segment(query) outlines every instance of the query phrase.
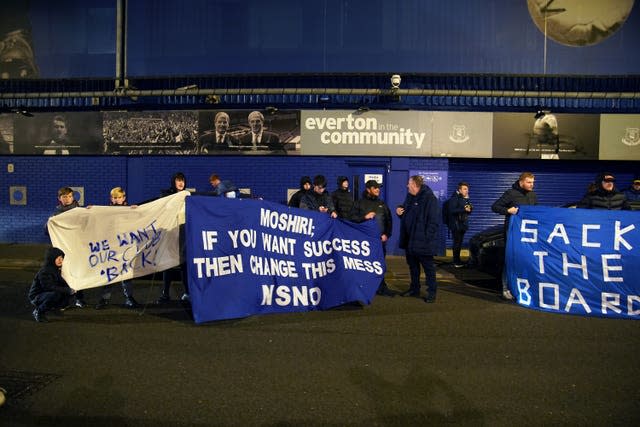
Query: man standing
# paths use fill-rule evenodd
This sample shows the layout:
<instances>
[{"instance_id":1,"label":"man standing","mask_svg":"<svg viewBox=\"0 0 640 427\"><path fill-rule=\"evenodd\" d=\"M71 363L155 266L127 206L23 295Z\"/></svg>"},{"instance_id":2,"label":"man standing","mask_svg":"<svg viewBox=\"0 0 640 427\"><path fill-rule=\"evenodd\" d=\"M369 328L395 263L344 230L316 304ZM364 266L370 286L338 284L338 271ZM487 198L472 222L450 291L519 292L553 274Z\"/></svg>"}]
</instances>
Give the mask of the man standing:
<instances>
[{"instance_id":1,"label":"man standing","mask_svg":"<svg viewBox=\"0 0 640 427\"><path fill-rule=\"evenodd\" d=\"M444 218L453 238L453 261L454 267L458 268L463 266L460 256L461 249L465 232L468 230L468 218L472 210L472 205L469 199L469 185L465 182L460 182L457 189L446 203L446 217Z\"/></svg>"},{"instance_id":2,"label":"man standing","mask_svg":"<svg viewBox=\"0 0 640 427\"><path fill-rule=\"evenodd\" d=\"M302 176L300 180L300 189L295 193L291 197L288 203L288 207L293 207L300 208L300 203L302 198L311 191L311 187L312 183L310 176Z\"/></svg>"},{"instance_id":3,"label":"man standing","mask_svg":"<svg viewBox=\"0 0 640 427\"><path fill-rule=\"evenodd\" d=\"M439 230L441 219L440 208L436 197L433 192L424 182L423 178L417 175L410 177L407 185L408 193L403 204L396 208L396 213L401 219L399 247L405 250L405 256L410 271L411 281L409 289L401 295L420 297L420 266L425 270L427 293L424 299L426 303L434 303L436 299L437 286L436 279L436 272L433 257L437 254Z\"/></svg>"},{"instance_id":4,"label":"man standing","mask_svg":"<svg viewBox=\"0 0 640 427\"><path fill-rule=\"evenodd\" d=\"M330 214L331 218L336 218L337 214L332 201L330 195L325 192L326 186L326 178L322 175L316 175L313 180L313 190L303 196L300 202L300 208L304 209L317 211Z\"/></svg>"},{"instance_id":5,"label":"man standing","mask_svg":"<svg viewBox=\"0 0 640 427\"><path fill-rule=\"evenodd\" d=\"M504 236L505 250L506 252L509 219L513 215L517 214L520 205L537 205L537 196L533 190L535 177L531 172L523 172L517 181L513 184L511 189L506 190L500 198L493 203L492 207L492 211L505 216L504 229ZM513 296L509 290L506 278L506 268L503 267L502 279L503 299L509 300L513 300Z\"/></svg>"},{"instance_id":6,"label":"man standing","mask_svg":"<svg viewBox=\"0 0 640 427\"><path fill-rule=\"evenodd\" d=\"M380 231L380 237L382 244L384 257L386 254L386 243L390 237L392 232L392 220L390 211L386 203L379 198L381 184L374 180L368 180L365 184L365 190L362 198L354 202L350 217L352 221L358 223L366 221L374 218ZM395 296L395 292L389 289L383 276L383 278L377 291L377 295Z\"/></svg>"},{"instance_id":7,"label":"man standing","mask_svg":"<svg viewBox=\"0 0 640 427\"><path fill-rule=\"evenodd\" d=\"M607 171L596 176L595 182L596 188L594 191L587 193L577 206L578 208L593 209L616 210L630 210L631 207L625 194L618 191L615 187L615 176Z\"/></svg>"},{"instance_id":8,"label":"man standing","mask_svg":"<svg viewBox=\"0 0 640 427\"><path fill-rule=\"evenodd\" d=\"M338 218L347 219L349 218L354 202L352 194L349 189L349 181L347 177L343 176L339 176L337 179L338 188L331 194L332 200L337 212Z\"/></svg>"}]
</instances>

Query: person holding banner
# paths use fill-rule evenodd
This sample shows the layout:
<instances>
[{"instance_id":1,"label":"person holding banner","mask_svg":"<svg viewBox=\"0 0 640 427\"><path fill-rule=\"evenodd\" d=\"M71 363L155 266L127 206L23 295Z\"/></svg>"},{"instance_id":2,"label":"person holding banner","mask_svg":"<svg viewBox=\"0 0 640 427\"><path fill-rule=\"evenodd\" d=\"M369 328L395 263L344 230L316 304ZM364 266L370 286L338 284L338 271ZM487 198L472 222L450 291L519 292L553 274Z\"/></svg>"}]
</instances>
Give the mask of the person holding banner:
<instances>
[{"instance_id":1,"label":"person holding banner","mask_svg":"<svg viewBox=\"0 0 640 427\"><path fill-rule=\"evenodd\" d=\"M411 280L409 289L401 294L405 296L420 297L420 279L421 265L425 272L427 292L424 302L429 303L435 303L437 290L436 271L433 258L438 252L439 231L441 222L441 215L439 203L432 190L425 184L422 176L416 175L410 177L407 185L408 193L403 204L396 207L396 213L401 219L399 247L405 250L406 261L409 267Z\"/></svg>"},{"instance_id":2,"label":"person holding banner","mask_svg":"<svg viewBox=\"0 0 640 427\"><path fill-rule=\"evenodd\" d=\"M618 191L615 187L615 177L613 174L606 172L597 175L595 181L596 188L593 192L588 192L578 204L577 208L592 209L619 210L630 210L631 207L624 193Z\"/></svg>"},{"instance_id":3,"label":"person holding banner","mask_svg":"<svg viewBox=\"0 0 640 427\"><path fill-rule=\"evenodd\" d=\"M494 212L505 216L504 227L504 231L505 249L507 245L508 227L509 221L511 216L517 214L520 205L537 205L537 196L533 190L535 178L534 174L530 172L523 172L517 181L513 184L511 188L505 191L499 199L494 202L491 209ZM502 278L502 297L506 300L514 300L513 296L508 288L507 280L505 274L506 268L503 267Z\"/></svg>"},{"instance_id":4,"label":"person holding banner","mask_svg":"<svg viewBox=\"0 0 640 427\"><path fill-rule=\"evenodd\" d=\"M337 215L331 196L325 192L326 186L326 178L322 175L318 175L314 177L313 184L313 190L302 197L300 204L300 208L309 210L313 210L329 214L332 218L336 218Z\"/></svg>"},{"instance_id":5,"label":"person holding banner","mask_svg":"<svg viewBox=\"0 0 640 427\"><path fill-rule=\"evenodd\" d=\"M179 235L180 254L181 260L180 269L181 277L184 287L184 292L181 298L182 301L190 301L190 297L188 285L188 278L186 262L186 254L184 224L180 226ZM186 190L186 176L181 172L177 172L172 176L170 188L162 191L162 197L174 194L178 192ZM158 304L163 304L171 301L170 294L170 287L172 279L171 274L173 270L165 270L163 273L163 287L162 294L156 302Z\"/></svg>"},{"instance_id":6,"label":"person holding banner","mask_svg":"<svg viewBox=\"0 0 640 427\"><path fill-rule=\"evenodd\" d=\"M80 206L77 200L75 200L74 191L69 187L63 187L58 190L58 199L59 203L56 207L54 212L51 216L55 216ZM75 293L75 306L79 308L83 308L86 306L86 302L84 300L84 294L82 290ZM47 225L45 225L45 234L49 235Z\"/></svg>"},{"instance_id":7,"label":"person holding banner","mask_svg":"<svg viewBox=\"0 0 640 427\"><path fill-rule=\"evenodd\" d=\"M212 188L211 194L215 196L219 196L229 198L237 198L239 193L238 189L232 181L228 180L221 180L219 176L215 173L210 176L209 181Z\"/></svg>"},{"instance_id":8,"label":"person holding banner","mask_svg":"<svg viewBox=\"0 0 640 427\"><path fill-rule=\"evenodd\" d=\"M133 296L132 283L130 280L122 280L122 287L125 298L124 306L128 308L133 309L140 307L139 305ZM126 199L126 192L120 187L115 187L110 192L110 206L128 206ZM111 295L111 286L107 285L103 289L100 300L98 302L95 308L98 309L103 309L110 303ZM135 208L136 204L130 207Z\"/></svg>"},{"instance_id":9,"label":"person holding banner","mask_svg":"<svg viewBox=\"0 0 640 427\"><path fill-rule=\"evenodd\" d=\"M640 204L640 175L637 175L633 180L631 184L628 188L623 191L625 195L630 204Z\"/></svg>"},{"instance_id":10,"label":"person holding banner","mask_svg":"<svg viewBox=\"0 0 640 427\"><path fill-rule=\"evenodd\" d=\"M386 256L386 244L392 233L392 220L390 210L384 201L379 198L381 184L374 180L368 180L365 184L365 190L362 197L354 202L353 207L349 216L352 222L360 223L370 219L374 219L380 231L380 238L382 243L383 255ZM392 297L397 294L389 289L384 276L375 294Z\"/></svg>"}]
</instances>

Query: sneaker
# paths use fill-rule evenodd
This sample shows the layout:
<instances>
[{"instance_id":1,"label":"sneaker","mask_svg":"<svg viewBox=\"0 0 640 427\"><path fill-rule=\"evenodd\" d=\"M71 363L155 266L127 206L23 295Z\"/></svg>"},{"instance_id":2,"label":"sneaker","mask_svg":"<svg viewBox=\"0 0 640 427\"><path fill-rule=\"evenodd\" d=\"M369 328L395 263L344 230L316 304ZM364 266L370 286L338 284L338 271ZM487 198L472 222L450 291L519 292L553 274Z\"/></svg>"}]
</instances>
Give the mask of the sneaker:
<instances>
[{"instance_id":1,"label":"sneaker","mask_svg":"<svg viewBox=\"0 0 640 427\"><path fill-rule=\"evenodd\" d=\"M76 299L75 303L75 307L82 308L86 307L86 305L87 305L85 301L81 299Z\"/></svg>"},{"instance_id":2,"label":"sneaker","mask_svg":"<svg viewBox=\"0 0 640 427\"><path fill-rule=\"evenodd\" d=\"M32 313L33 316L37 323L38 322L48 322L48 320L43 311L41 311L37 309L35 309Z\"/></svg>"},{"instance_id":3,"label":"sneaker","mask_svg":"<svg viewBox=\"0 0 640 427\"><path fill-rule=\"evenodd\" d=\"M127 297L125 300L124 304L126 308L133 309L138 308L139 306L138 302L132 297Z\"/></svg>"},{"instance_id":4,"label":"sneaker","mask_svg":"<svg viewBox=\"0 0 640 427\"><path fill-rule=\"evenodd\" d=\"M170 302L171 300L169 295L163 294L157 299L156 304L165 304Z\"/></svg>"},{"instance_id":5,"label":"sneaker","mask_svg":"<svg viewBox=\"0 0 640 427\"><path fill-rule=\"evenodd\" d=\"M434 303L436 302L436 298L433 296L428 296L424 298L425 303Z\"/></svg>"},{"instance_id":6,"label":"sneaker","mask_svg":"<svg viewBox=\"0 0 640 427\"><path fill-rule=\"evenodd\" d=\"M510 300L514 300L514 298L510 291L508 290L504 290L502 294L502 299L512 301Z\"/></svg>"},{"instance_id":7,"label":"sneaker","mask_svg":"<svg viewBox=\"0 0 640 427\"><path fill-rule=\"evenodd\" d=\"M190 295L186 293L184 293L181 297L181 301L190 302Z\"/></svg>"},{"instance_id":8,"label":"sneaker","mask_svg":"<svg viewBox=\"0 0 640 427\"><path fill-rule=\"evenodd\" d=\"M109 300L105 299L106 298L101 298L97 304L95 308L98 310L106 308L106 307L109 303Z\"/></svg>"},{"instance_id":9,"label":"sneaker","mask_svg":"<svg viewBox=\"0 0 640 427\"><path fill-rule=\"evenodd\" d=\"M454 268L460 268L464 267L464 264L460 263L454 263Z\"/></svg>"}]
</instances>

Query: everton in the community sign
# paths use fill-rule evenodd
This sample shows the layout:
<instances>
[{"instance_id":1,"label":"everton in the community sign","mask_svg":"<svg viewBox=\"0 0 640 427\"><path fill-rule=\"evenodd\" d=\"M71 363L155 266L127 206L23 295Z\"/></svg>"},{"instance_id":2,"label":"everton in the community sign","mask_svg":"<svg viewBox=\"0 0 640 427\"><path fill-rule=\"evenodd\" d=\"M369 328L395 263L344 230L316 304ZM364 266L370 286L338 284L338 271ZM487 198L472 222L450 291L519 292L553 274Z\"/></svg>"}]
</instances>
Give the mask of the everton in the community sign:
<instances>
[{"instance_id":1,"label":"everton in the community sign","mask_svg":"<svg viewBox=\"0 0 640 427\"><path fill-rule=\"evenodd\" d=\"M512 217L509 226L506 254L506 270L510 288L518 303L531 308L552 312L592 316L640 319L640 213L632 211L613 211L551 208L532 206L522 206L517 215Z\"/></svg>"},{"instance_id":2,"label":"everton in the community sign","mask_svg":"<svg viewBox=\"0 0 640 427\"><path fill-rule=\"evenodd\" d=\"M384 258L378 230L374 221L357 224L331 218L325 214L293 208L265 201L248 199L232 199L193 195L186 200L186 233L188 278L194 318L197 323L214 320L244 317L261 313L277 313L327 309L354 301L370 303L385 272Z\"/></svg>"}]
</instances>

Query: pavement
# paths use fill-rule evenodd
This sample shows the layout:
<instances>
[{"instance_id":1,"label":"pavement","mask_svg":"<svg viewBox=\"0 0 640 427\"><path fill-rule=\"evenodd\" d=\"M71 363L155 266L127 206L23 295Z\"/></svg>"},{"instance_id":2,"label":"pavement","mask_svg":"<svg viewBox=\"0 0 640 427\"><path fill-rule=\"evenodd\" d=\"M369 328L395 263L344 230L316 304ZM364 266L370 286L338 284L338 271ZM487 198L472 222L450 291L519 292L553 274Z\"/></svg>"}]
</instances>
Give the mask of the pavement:
<instances>
[{"instance_id":1,"label":"pavement","mask_svg":"<svg viewBox=\"0 0 640 427\"><path fill-rule=\"evenodd\" d=\"M369 426L452 425L487 426L540 425L637 425L640 420L640 363L640 329L636 321L580 317L533 311L499 299L494 279L468 268L455 269L442 258L437 259L439 291L435 305L410 297L376 297L370 306L346 306L327 311L259 316L195 325L188 306L176 300L166 306L153 305L161 289L157 280L134 280L135 298L144 305L134 311L122 307L122 294L114 291L113 302L107 309L71 309L43 324L34 322L25 292L41 261L45 245L0 245L0 386L7 401L0 405L0 426ZM408 272L403 257L387 257L387 281L393 290L404 291L408 284ZM87 302L96 304L99 290L88 290ZM174 298L181 293L180 285L174 284Z\"/></svg>"}]
</instances>

